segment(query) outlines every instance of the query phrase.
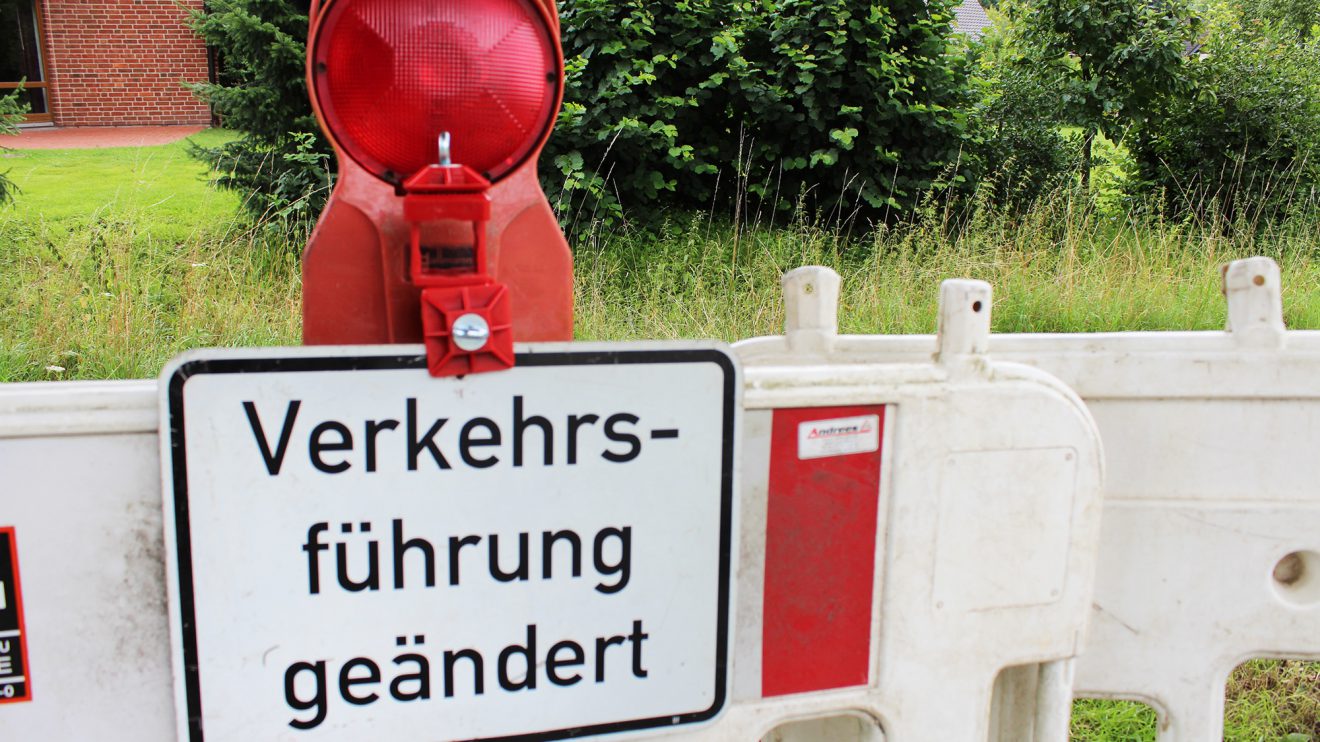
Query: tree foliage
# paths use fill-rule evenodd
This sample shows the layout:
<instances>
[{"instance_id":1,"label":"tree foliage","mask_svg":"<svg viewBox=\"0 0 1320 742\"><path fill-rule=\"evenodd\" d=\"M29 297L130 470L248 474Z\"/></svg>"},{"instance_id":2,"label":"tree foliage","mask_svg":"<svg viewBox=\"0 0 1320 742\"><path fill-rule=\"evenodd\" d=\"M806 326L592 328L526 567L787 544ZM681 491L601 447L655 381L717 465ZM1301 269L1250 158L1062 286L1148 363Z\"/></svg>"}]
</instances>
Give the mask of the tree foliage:
<instances>
[{"instance_id":1,"label":"tree foliage","mask_svg":"<svg viewBox=\"0 0 1320 742\"><path fill-rule=\"evenodd\" d=\"M312 112L305 84L304 71L309 3L286 0L207 0L204 11L194 16L194 27L207 44L220 52L220 81L195 85L194 91L211 104L225 127L242 133L238 139L216 148L200 148L194 153L216 168L218 185L246 193L245 206L255 217L289 223L309 224L317 218L328 196L333 159Z\"/></svg>"},{"instance_id":2,"label":"tree foliage","mask_svg":"<svg viewBox=\"0 0 1320 742\"><path fill-rule=\"evenodd\" d=\"M882 3L847 0L780 0L769 21L771 49L763 68L772 99L756 119L761 139L760 161L764 164L786 162L802 172L794 185L819 188L826 207L859 208L872 214L909 209L933 188L962 187L970 173L963 150L970 96L967 65L961 47L950 42L953 3L946 0L892 0Z\"/></svg>"},{"instance_id":3,"label":"tree foliage","mask_svg":"<svg viewBox=\"0 0 1320 742\"><path fill-rule=\"evenodd\" d=\"M1276 24L1283 33L1295 33L1298 40L1304 40L1320 34L1320 3L1315 0L1239 0L1236 16L1248 22L1262 22Z\"/></svg>"},{"instance_id":4,"label":"tree foliage","mask_svg":"<svg viewBox=\"0 0 1320 742\"><path fill-rule=\"evenodd\" d=\"M0 135L14 135L18 133L17 124L21 122L28 109L28 104L20 99L21 88L4 95L0 95ZM17 186L8 177L6 172L0 172L0 206L13 201L18 190ZM0 146L0 152L5 149Z\"/></svg>"},{"instance_id":5,"label":"tree foliage","mask_svg":"<svg viewBox=\"0 0 1320 742\"><path fill-rule=\"evenodd\" d=\"M1196 35L1197 24L1184 0L1025 0L1001 5L1021 34L1014 44L1019 56L1013 63L1030 67L1058 97L1062 122L1083 130L1083 179L1089 174L1091 145L1096 133L1114 139L1120 139L1124 129L1143 122L1156 98L1185 93L1191 86L1187 71L1187 54Z\"/></svg>"},{"instance_id":6,"label":"tree foliage","mask_svg":"<svg viewBox=\"0 0 1320 742\"><path fill-rule=\"evenodd\" d=\"M722 25L726 13L708 0L682 1L667 9L650 3L603 0L570 0L560 6L566 61L566 102L542 159L543 183L561 211L603 208L610 216L618 216L624 204L630 209L656 205L669 193L688 202L705 202L726 152L738 144L728 133L727 113L755 92L741 89L749 66L742 54L742 28ZM734 2L726 15L742 16L754 3Z\"/></svg>"},{"instance_id":7,"label":"tree foliage","mask_svg":"<svg viewBox=\"0 0 1320 742\"><path fill-rule=\"evenodd\" d=\"M564 0L560 4L567 63L566 104L543 160L544 183L562 212L647 217L670 207L708 209L751 200L779 210L801 205L818 212L878 215L908 208L929 189L963 185L970 172L959 160L967 123L967 78L964 59L948 41L952 0L896 0L886 3L833 0L683 0L664 6L635 0ZM310 113L303 77L307 4L281 0L207 0L206 13L196 16L196 29L221 55L222 80L196 87L229 127L243 133L239 141L198 153L218 168L220 185L249 193L248 208L256 214L294 220L314 218L323 204L331 177L329 151Z\"/></svg>"}]
</instances>

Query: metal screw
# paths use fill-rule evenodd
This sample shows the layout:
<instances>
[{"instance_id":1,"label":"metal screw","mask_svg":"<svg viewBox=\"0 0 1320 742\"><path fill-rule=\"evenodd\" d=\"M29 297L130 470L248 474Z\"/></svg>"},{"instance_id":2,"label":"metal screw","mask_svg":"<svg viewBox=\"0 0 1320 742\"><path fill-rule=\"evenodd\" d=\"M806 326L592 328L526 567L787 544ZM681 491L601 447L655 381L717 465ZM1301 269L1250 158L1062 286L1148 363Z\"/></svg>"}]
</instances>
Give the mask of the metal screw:
<instances>
[{"instance_id":1,"label":"metal screw","mask_svg":"<svg viewBox=\"0 0 1320 742\"><path fill-rule=\"evenodd\" d=\"M452 336L454 344L464 351L473 352L481 349L487 345L490 337L490 329L486 320L478 314L470 313L461 316L454 321L452 328Z\"/></svg>"}]
</instances>

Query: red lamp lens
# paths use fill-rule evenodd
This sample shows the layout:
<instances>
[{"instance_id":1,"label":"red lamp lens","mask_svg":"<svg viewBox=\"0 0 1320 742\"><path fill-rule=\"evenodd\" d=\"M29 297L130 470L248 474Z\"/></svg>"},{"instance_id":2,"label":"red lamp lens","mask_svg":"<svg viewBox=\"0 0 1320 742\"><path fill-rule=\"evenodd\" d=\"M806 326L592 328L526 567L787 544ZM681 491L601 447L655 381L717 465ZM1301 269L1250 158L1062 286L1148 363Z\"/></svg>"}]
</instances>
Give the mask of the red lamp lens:
<instances>
[{"instance_id":1,"label":"red lamp lens","mask_svg":"<svg viewBox=\"0 0 1320 742\"><path fill-rule=\"evenodd\" d=\"M545 11L537 0L336 0L324 7L313 53L313 87L329 132L349 156L378 177L397 183L438 160L437 139L442 132L450 132L452 160L496 180L522 163L548 134L556 115L563 60Z\"/></svg>"}]
</instances>

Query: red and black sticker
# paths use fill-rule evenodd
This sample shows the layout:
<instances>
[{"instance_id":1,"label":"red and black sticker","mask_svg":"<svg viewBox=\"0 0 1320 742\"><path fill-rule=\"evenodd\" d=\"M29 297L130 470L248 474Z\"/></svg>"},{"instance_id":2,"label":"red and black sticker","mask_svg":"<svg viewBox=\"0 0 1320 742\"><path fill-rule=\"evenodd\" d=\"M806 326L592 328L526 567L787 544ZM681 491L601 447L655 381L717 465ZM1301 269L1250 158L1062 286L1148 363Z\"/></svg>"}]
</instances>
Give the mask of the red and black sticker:
<instances>
[{"instance_id":1,"label":"red and black sticker","mask_svg":"<svg viewBox=\"0 0 1320 742\"><path fill-rule=\"evenodd\" d=\"M0 527L0 704L31 700L31 690L29 681L16 542L14 527Z\"/></svg>"}]
</instances>

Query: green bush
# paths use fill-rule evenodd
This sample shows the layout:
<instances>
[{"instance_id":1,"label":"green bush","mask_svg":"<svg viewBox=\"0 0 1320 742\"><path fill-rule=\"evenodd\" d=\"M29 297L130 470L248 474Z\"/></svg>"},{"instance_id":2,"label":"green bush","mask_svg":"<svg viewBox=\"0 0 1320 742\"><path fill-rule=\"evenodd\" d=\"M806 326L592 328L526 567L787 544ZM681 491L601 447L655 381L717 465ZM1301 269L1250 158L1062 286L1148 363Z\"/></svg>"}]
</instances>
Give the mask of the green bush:
<instances>
[{"instance_id":1,"label":"green bush","mask_svg":"<svg viewBox=\"0 0 1320 742\"><path fill-rule=\"evenodd\" d=\"M616 221L625 209L639 214L667 197L705 205L726 152L738 142L729 136L727 116L749 81L748 64L742 55L744 29L736 19L749 14L754 3L736 2L726 7L707 0L676 3L672 8L637 1L571 0L560 5L566 63L565 104L542 159L542 182L565 222L573 223L584 217Z\"/></svg>"},{"instance_id":2,"label":"green bush","mask_svg":"<svg viewBox=\"0 0 1320 742\"><path fill-rule=\"evenodd\" d=\"M859 209L872 216L909 210L933 189L966 187L970 169L963 152L971 94L963 46L950 41L953 0L892 0L882 3L847 0L780 0L770 17L771 56L763 68L774 102L756 115L761 137L759 159L765 168L782 165L797 189L818 188L822 211Z\"/></svg>"},{"instance_id":3,"label":"green bush","mask_svg":"<svg viewBox=\"0 0 1320 742\"><path fill-rule=\"evenodd\" d=\"M1238 0L1240 18L1265 21L1277 24L1286 32L1295 33L1300 40L1320 33L1320 4L1313 0Z\"/></svg>"},{"instance_id":4,"label":"green bush","mask_svg":"<svg viewBox=\"0 0 1320 742\"><path fill-rule=\"evenodd\" d=\"M898 0L883 4L850 0L682 0L666 7L639 0L568 0L561 4L568 71L566 105L543 162L546 187L571 226L584 218L655 217L665 209L804 209L827 219L881 218L910 208L932 189L964 185L969 171L960 159L969 95L965 57L948 41L952 0Z\"/></svg>"},{"instance_id":5,"label":"green bush","mask_svg":"<svg viewBox=\"0 0 1320 742\"><path fill-rule=\"evenodd\" d=\"M194 27L207 44L220 52L220 82L194 85L195 92L212 105L225 127L242 133L240 138L215 148L197 148L193 153L215 168L218 185L245 193L245 208L255 217L305 229L318 217L329 194L334 160L312 112L305 84L304 71L309 3L286 0L207 0L204 12L194 15Z\"/></svg>"},{"instance_id":6,"label":"green bush","mask_svg":"<svg viewBox=\"0 0 1320 742\"><path fill-rule=\"evenodd\" d=\"M979 183L993 203L1019 211L1041 198L1068 186L1082 166L1080 137L1066 137L1058 121L1039 114L1040 109L1031 107L1030 102L1050 93L1028 75L1010 71L997 77L990 83L995 91L976 107L975 143L978 160Z\"/></svg>"},{"instance_id":7,"label":"green bush","mask_svg":"<svg viewBox=\"0 0 1320 742\"><path fill-rule=\"evenodd\" d=\"M0 135L14 135L18 133L17 124L21 122L29 106L19 98L20 88L0 97ZM17 186L7 177L7 172L0 172L0 205L12 202L18 190ZM5 149L0 146L0 152Z\"/></svg>"},{"instance_id":8,"label":"green bush","mask_svg":"<svg viewBox=\"0 0 1320 742\"><path fill-rule=\"evenodd\" d=\"M1138 183L1146 191L1162 195L1172 210L1254 221L1281 218L1299 209L1316 206L1320 181L1320 41L1314 33L1299 39L1294 28L1280 23L1244 17L1236 8L1221 4L1208 14L1209 31L1191 68L1196 90L1192 94L1167 96L1161 100L1132 146L1139 173Z\"/></svg>"}]
</instances>

